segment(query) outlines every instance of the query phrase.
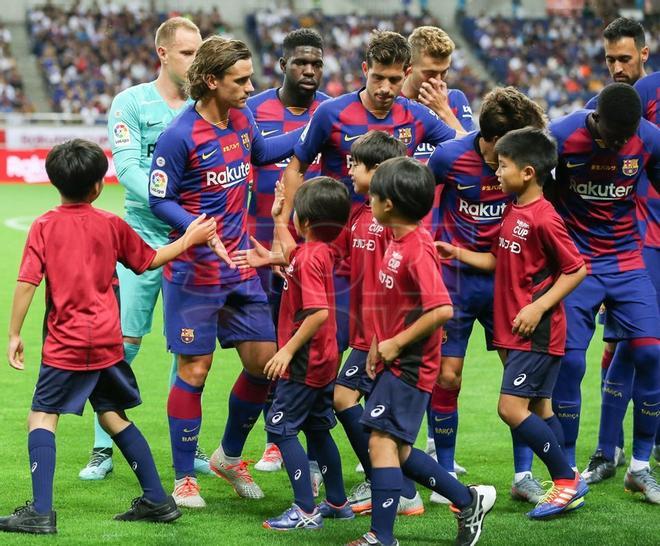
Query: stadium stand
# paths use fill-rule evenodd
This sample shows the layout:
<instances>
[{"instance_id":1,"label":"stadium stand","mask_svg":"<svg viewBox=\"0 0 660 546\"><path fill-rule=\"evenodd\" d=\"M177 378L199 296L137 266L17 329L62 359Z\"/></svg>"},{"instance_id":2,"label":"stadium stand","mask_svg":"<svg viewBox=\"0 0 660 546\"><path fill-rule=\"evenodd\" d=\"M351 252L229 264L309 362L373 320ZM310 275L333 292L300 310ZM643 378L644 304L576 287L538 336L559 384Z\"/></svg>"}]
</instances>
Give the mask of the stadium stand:
<instances>
[{"instance_id":1,"label":"stadium stand","mask_svg":"<svg viewBox=\"0 0 660 546\"><path fill-rule=\"evenodd\" d=\"M0 21L0 112L20 112L27 113L32 111L32 106L25 94L22 79L18 70L16 61L11 52L11 34L8 28Z\"/></svg>"}]
</instances>

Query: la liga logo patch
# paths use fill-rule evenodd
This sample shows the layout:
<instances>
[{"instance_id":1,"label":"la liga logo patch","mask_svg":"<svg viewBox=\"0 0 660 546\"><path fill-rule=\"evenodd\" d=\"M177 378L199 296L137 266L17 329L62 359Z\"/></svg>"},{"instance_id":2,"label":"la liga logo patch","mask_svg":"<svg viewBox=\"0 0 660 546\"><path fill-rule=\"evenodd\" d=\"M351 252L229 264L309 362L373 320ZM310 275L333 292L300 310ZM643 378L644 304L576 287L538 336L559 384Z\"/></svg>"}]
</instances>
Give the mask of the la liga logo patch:
<instances>
[{"instance_id":1,"label":"la liga logo patch","mask_svg":"<svg viewBox=\"0 0 660 546\"><path fill-rule=\"evenodd\" d=\"M166 194L168 179L167 173L159 169L156 169L151 172L149 189L151 194L155 197L163 198Z\"/></svg>"},{"instance_id":2,"label":"la liga logo patch","mask_svg":"<svg viewBox=\"0 0 660 546\"><path fill-rule=\"evenodd\" d=\"M129 128L124 122L119 122L114 125L113 130L113 137L115 146L124 146L130 144L131 140Z\"/></svg>"}]
</instances>

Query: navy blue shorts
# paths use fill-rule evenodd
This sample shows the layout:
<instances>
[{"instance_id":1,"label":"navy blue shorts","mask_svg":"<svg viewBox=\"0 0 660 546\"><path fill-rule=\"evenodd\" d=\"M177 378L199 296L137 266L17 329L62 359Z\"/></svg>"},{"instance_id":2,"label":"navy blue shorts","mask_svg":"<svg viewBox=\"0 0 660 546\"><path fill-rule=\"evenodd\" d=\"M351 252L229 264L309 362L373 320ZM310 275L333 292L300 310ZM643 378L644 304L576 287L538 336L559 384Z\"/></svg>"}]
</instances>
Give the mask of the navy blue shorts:
<instances>
[{"instance_id":1,"label":"navy blue shorts","mask_svg":"<svg viewBox=\"0 0 660 546\"><path fill-rule=\"evenodd\" d=\"M576 349L587 350L595 328L595 318L602 302L606 307L604 341L611 341L641 338L660 338L660 316L655 288L646 269L606 274L589 274L577 288L564 299L567 323L567 336L566 349Z\"/></svg>"},{"instance_id":2,"label":"navy blue shorts","mask_svg":"<svg viewBox=\"0 0 660 546\"><path fill-rule=\"evenodd\" d=\"M95 412L118 411L135 407L141 404L141 397L135 376L130 366L124 360L114 365L97 371L73 371L56 368L42 363L34 393L31 407L33 411L56 414L73 414L82 415L87 400L89 400Z\"/></svg>"},{"instance_id":3,"label":"navy blue shorts","mask_svg":"<svg viewBox=\"0 0 660 546\"><path fill-rule=\"evenodd\" d=\"M340 354L347 350L349 345L349 328L350 306L349 300L350 288L350 281L349 277L334 275L335 301L336 311L337 337L338 350Z\"/></svg>"},{"instance_id":4,"label":"navy blue shorts","mask_svg":"<svg viewBox=\"0 0 660 546\"><path fill-rule=\"evenodd\" d=\"M300 430L328 430L333 428L336 423L333 407L334 382L322 388L311 387L304 384L284 379L279 379L276 386L272 404L266 418L265 429L269 432L285 437L296 436Z\"/></svg>"},{"instance_id":5,"label":"navy blue shorts","mask_svg":"<svg viewBox=\"0 0 660 546\"><path fill-rule=\"evenodd\" d=\"M500 393L526 398L551 398L560 368L561 357L544 353L528 351L509 350L506 358Z\"/></svg>"},{"instance_id":6,"label":"navy blue shorts","mask_svg":"<svg viewBox=\"0 0 660 546\"><path fill-rule=\"evenodd\" d=\"M336 384L341 385L345 387L359 392L364 396L368 396L373 388L373 382L368 376L366 372L366 360L369 352L353 348L350 353L346 361L340 371L336 380Z\"/></svg>"},{"instance_id":7,"label":"navy blue shorts","mask_svg":"<svg viewBox=\"0 0 660 546\"><path fill-rule=\"evenodd\" d=\"M275 342L276 338L269 304L258 277L256 275L248 280L224 286L191 286L173 283L164 279L163 284L165 327L168 349L176 354L189 355L201 355L214 353L217 338L222 348L230 348L241 342L250 341L264 341Z\"/></svg>"},{"instance_id":8,"label":"navy blue shorts","mask_svg":"<svg viewBox=\"0 0 660 546\"><path fill-rule=\"evenodd\" d=\"M376 378L372 391L366 403L364 411L360 421L367 429L385 432L409 445L413 445L416 439L430 399L430 394L408 384L386 370Z\"/></svg>"},{"instance_id":9,"label":"navy blue shorts","mask_svg":"<svg viewBox=\"0 0 660 546\"><path fill-rule=\"evenodd\" d=\"M442 266L442 273L443 280L451 297L453 305L453 317L443 326L442 356L465 357L467 346L475 320L479 321L484 329L487 350L494 350L493 341L493 316L494 276L469 269L459 269L448 266Z\"/></svg>"}]
</instances>

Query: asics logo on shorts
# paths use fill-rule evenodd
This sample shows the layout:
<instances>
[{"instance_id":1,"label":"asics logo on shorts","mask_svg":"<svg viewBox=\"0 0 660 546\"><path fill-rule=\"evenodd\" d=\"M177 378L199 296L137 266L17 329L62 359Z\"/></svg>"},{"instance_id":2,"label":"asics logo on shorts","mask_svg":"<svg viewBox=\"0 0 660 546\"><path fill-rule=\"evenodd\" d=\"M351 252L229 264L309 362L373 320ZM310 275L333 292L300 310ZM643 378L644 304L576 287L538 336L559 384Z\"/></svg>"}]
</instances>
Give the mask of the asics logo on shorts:
<instances>
[{"instance_id":1,"label":"asics logo on shorts","mask_svg":"<svg viewBox=\"0 0 660 546\"><path fill-rule=\"evenodd\" d=\"M34 473L36 470L38 466L38 463L36 461L32 464L31 469L31 473Z\"/></svg>"},{"instance_id":2,"label":"asics logo on shorts","mask_svg":"<svg viewBox=\"0 0 660 546\"><path fill-rule=\"evenodd\" d=\"M282 419L284 414L280 410L280 412L275 413L271 419L271 421L274 425L275 424L279 423Z\"/></svg>"},{"instance_id":3,"label":"asics logo on shorts","mask_svg":"<svg viewBox=\"0 0 660 546\"><path fill-rule=\"evenodd\" d=\"M294 480L299 480L302 474L302 473L301 469L297 469L294 475Z\"/></svg>"},{"instance_id":4,"label":"asics logo on shorts","mask_svg":"<svg viewBox=\"0 0 660 546\"><path fill-rule=\"evenodd\" d=\"M352 366L352 367L346 370L345 374L347 377L351 377L356 374L359 370L359 367L357 366Z\"/></svg>"},{"instance_id":5,"label":"asics logo on shorts","mask_svg":"<svg viewBox=\"0 0 660 546\"><path fill-rule=\"evenodd\" d=\"M137 470L138 466L138 465L137 461L133 461L133 463L131 465L132 470L135 471Z\"/></svg>"},{"instance_id":6,"label":"asics logo on shorts","mask_svg":"<svg viewBox=\"0 0 660 546\"><path fill-rule=\"evenodd\" d=\"M514 379L513 384L514 386L518 386L522 385L525 381L527 377L526 374L523 373L519 375Z\"/></svg>"},{"instance_id":7,"label":"asics logo on shorts","mask_svg":"<svg viewBox=\"0 0 660 546\"><path fill-rule=\"evenodd\" d=\"M327 469L328 469L326 465L324 465L321 469L321 474L324 475L327 473Z\"/></svg>"},{"instance_id":8,"label":"asics logo on shorts","mask_svg":"<svg viewBox=\"0 0 660 546\"><path fill-rule=\"evenodd\" d=\"M370 416L376 418L383 414L385 410L386 409L384 405L378 405L370 412Z\"/></svg>"},{"instance_id":9,"label":"asics logo on shorts","mask_svg":"<svg viewBox=\"0 0 660 546\"><path fill-rule=\"evenodd\" d=\"M543 447L543 452L546 453L549 451L550 447L550 443L548 442L546 442Z\"/></svg>"},{"instance_id":10,"label":"asics logo on shorts","mask_svg":"<svg viewBox=\"0 0 660 546\"><path fill-rule=\"evenodd\" d=\"M436 481L434 477L430 477L429 480L429 485L430 487L434 487L436 485Z\"/></svg>"},{"instance_id":11,"label":"asics logo on shorts","mask_svg":"<svg viewBox=\"0 0 660 546\"><path fill-rule=\"evenodd\" d=\"M391 506L394 502L394 499L392 498L388 498L382 505L383 508L387 508Z\"/></svg>"}]
</instances>

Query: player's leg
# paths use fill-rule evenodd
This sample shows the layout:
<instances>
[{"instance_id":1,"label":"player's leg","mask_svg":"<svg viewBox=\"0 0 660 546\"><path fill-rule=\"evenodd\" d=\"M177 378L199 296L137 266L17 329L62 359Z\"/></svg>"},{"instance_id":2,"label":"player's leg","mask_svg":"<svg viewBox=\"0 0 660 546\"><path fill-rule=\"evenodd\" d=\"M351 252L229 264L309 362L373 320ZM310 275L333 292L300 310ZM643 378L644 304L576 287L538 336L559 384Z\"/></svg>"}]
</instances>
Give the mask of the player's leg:
<instances>
[{"instance_id":1,"label":"player's leg","mask_svg":"<svg viewBox=\"0 0 660 546\"><path fill-rule=\"evenodd\" d=\"M579 428L581 405L581 382L586 370L586 351L595 330L595 316L605 297L605 289L598 275L588 275L584 281L570 294L564 300L567 325L567 338L565 355L561 358L561 365L552 398L553 410L562 425L564 433L564 450L572 468L576 469L575 449Z\"/></svg>"}]
</instances>

